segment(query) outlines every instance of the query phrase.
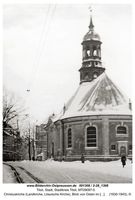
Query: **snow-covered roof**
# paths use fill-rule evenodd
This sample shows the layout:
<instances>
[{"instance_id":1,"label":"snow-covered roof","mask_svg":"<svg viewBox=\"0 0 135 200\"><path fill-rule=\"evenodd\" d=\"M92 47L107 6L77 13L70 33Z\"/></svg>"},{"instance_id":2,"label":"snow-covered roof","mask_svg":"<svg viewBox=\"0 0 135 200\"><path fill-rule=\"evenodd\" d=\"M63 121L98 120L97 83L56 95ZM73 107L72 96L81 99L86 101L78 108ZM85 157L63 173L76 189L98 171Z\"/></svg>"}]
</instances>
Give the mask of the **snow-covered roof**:
<instances>
[{"instance_id":1,"label":"snow-covered roof","mask_svg":"<svg viewBox=\"0 0 135 200\"><path fill-rule=\"evenodd\" d=\"M64 111L63 111L52 120L55 121L62 119L79 116L94 115L112 115L116 114L123 115L131 115L131 111L129 108L129 100L120 90L110 79L106 74L107 73L104 73L94 80L90 82L85 82L81 84L80 85L75 93L65 106L65 107Z\"/></svg>"}]
</instances>

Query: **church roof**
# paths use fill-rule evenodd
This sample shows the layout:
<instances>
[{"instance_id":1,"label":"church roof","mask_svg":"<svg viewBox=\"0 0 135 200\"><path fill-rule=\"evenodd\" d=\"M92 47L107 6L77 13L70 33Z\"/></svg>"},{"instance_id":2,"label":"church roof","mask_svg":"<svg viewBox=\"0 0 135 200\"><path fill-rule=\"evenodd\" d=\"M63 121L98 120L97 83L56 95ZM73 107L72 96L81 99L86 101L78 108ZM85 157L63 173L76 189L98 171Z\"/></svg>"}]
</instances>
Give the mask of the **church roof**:
<instances>
[{"instance_id":1,"label":"church roof","mask_svg":"<svg viewBox=\"0 0 135 200\"><path fill-rule=\"evenodd\" d=\"M79 116L98 115L116 115L114 114L123 115L131 115L131 111L129 108L129 100L120 90L110 79L106 74L107 73L104 73L94 80L90 82L85 82L79 85L78 89L72 97L64 107L63 111L61 112L59 116L57 116L52 120L56 121L62 119Z\"/></svg>"}]
</instances>

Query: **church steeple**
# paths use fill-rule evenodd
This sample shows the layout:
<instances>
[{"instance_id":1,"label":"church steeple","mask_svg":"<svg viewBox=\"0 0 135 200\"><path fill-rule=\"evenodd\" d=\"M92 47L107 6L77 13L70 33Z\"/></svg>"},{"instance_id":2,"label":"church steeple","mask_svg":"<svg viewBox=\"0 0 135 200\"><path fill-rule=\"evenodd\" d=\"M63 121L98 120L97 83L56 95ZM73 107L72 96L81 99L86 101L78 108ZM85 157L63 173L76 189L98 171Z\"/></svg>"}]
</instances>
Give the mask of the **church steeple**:
<instances>
[{"instance_id":1,"label":"church steeple","mask_svg":"<svg viewBox=\"0 0 135 200\"><path fill-rule=\"evenodd\" d=\"M92 16L90 16L90 21L89 30L93 31L94 29L93 21L92 20Z\"/></svg>"},{"instance_id":2,"label":"church steeple","mask_svg":"<svg viewBox=\"0 0 135 200\"><path fill-rule=\"evenodd\" d=\"M79 71L80 71L80 83L85 82L89 82L96 78L105 71L105 68L102 67L101 54L101 47L102 41L101 43L100 37L94 30L94 26L92 18L92 14L90 13L90 19L89 30L86 34L83 39L82 46L82 66ZM91 12L92 10L89 11Z\"/></svg>"}]
</instances>

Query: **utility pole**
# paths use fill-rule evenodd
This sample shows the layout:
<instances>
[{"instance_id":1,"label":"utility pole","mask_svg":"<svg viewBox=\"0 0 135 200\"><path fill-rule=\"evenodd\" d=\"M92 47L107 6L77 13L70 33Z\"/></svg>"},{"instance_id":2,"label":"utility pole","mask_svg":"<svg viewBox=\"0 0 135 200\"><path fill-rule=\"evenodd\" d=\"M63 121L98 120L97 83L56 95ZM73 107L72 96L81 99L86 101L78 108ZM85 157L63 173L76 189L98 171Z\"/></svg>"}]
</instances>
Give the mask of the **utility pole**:
<instances>
[{"instance_id":1,"label":"utility pole","mask_svg":"<svg viewBox=\"0 0 135 200\"><path fill-rule=\"evenodd\" d=\"M16 160L19 160L19 139L20 135L19 130L19 120L17 118L17 124L16 137L15 142L16 140L15 144L16 142Z\"/></svg>"},{"instance_id":2,"label":"utility pole","mask_svg":"<svg viewBox=\"0 0 135 200\"><path fill-rule=\"evenodd\" d=\"M30 118L29 121L29 125L28 138L28 148L29 160L31 160L31 143L30 139L31 141L30 132ZM29 95L30 90L31 89L28 89L26 90ZM28 113L27 116L29 117Z\"/></svg>"},{"instance_id":3,"label":"utility pole","mask_svg":"<svg viewBox=\"0 0 135 200\"><path fill-rule=\"evenodd\" d=\"M33 144L32 142L33 146L33 158L32 158L34 162L35 158L35 139L34 135L35 137L34 130L34 125L33 127Z\"/></svg>"},{"instance_id":4,"label":"utility pole","mask_svg":"<svg viewBox=\"0 0 135 200\"><path fill-rule=\"evenodd\" d=\"M29 129L28 142L28 148L29 160L31 160L31 143L30 138L31 140L30 133L30 123L29 125Z\"/></svg>"},{"instance_id":5,"label":"utility pole","mask_svg":"<svg viewBox=\"0 0 135 200\"><path fill-rule=\"evenodd\" d=\"M28 152L29 160L31 160L31 138L30 133L31 135L30 127L30 123L29 114L25 114L26 117L28 117Z\"/></svg>"}]
</instances>

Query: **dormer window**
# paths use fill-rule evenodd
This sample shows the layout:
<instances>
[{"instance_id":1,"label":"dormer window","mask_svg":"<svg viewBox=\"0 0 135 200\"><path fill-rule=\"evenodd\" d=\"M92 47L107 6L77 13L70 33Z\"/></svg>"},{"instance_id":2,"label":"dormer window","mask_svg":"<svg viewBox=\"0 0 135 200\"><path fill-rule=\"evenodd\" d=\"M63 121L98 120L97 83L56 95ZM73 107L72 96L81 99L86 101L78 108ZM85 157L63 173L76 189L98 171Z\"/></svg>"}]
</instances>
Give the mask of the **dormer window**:
<instances>
[{"instance_id":1,"label":"dormer window","mask_svg":"<svg viewBox=\"0 0 135 200\"><path fill-rule=\"evenodd\" d=\"M94 73L93 76L94 79L98 77L98 74L96 73Z\"/></svg>"}]
</instances>

